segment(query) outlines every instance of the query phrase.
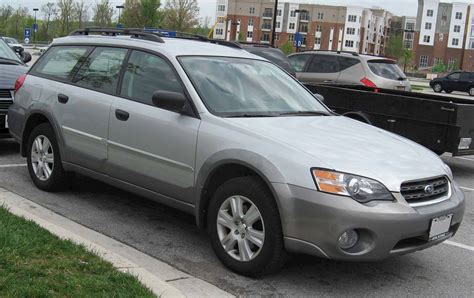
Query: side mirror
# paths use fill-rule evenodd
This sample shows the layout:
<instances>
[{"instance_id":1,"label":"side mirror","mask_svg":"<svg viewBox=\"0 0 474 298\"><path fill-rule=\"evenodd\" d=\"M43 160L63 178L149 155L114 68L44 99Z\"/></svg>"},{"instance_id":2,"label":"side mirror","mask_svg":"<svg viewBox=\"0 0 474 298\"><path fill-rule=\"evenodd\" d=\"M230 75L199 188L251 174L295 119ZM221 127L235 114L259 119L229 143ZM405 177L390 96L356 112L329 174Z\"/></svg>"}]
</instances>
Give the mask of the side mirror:
<instances>
[{"instance_id":1,"label":"side mirror","mask_svg":"<svg viewBox=\"0 0 474 298\"><path fill-rule=\"evenodd\" d=\"M27 63L31 61L32 59L32 57L30 53L25 51L23 51L22 55L21 53L21 58L24 63Z\"/></svg>"},{"instance_id":2,"label":"side mirror","mask_svg":"<svg viewBox=\"0 0 474 298\"><path fill-rule=\"evenodd\" d=\"M182 93L178 92L164 91L155 91L152 96L152 100L154 105L161 108L177 112L183 112L185 108L186 102L186 96Z\"/></svg>"},{"instance_id":3,"label":"side mirror","mask_svg":"<svg viewBox=\"0 0 474 298\"><path fill-rule=\"evenodd\" d=\"M324 96L320 95L322 94L314 93L313 96L320 101L324 103L325 99Z\"/></svg>"}]
</instances>

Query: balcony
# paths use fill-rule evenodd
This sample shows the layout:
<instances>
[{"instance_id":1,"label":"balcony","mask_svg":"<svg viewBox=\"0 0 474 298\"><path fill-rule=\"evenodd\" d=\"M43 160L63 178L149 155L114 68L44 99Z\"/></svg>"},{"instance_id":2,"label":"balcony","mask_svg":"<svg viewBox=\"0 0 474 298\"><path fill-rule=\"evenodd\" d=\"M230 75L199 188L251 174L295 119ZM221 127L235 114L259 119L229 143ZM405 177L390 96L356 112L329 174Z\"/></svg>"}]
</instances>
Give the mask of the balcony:
<instances>
[{"instance_id":1,"label":"balcony","mask_svg":"<svg viewBox=\"0 0 474 298\"><path fill-rule=\"evenodd\" d=\"M262 18L267 19L272 19L273 15L273 13L270 13L264 12L262 16Z\"/></svg>"},{"instance_id":2,"label":"balcony","mask_svg":"<svg viewBox=\"0 0 474 298\"><path fill-rule=\"evenodd\" d=\"M263 30L261 31L270 31L272 29L272 25L271 22L264 22L262 25L261 29Z\"/></svg>"}]
</instances>

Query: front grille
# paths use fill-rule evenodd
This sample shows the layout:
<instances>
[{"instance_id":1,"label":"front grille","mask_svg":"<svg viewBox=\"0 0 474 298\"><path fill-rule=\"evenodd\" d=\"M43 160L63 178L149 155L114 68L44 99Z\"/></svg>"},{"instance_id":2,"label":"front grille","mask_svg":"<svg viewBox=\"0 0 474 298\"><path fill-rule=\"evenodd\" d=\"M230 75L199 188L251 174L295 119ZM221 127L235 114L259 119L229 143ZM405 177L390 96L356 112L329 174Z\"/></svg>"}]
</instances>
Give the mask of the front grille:
<instances>
[{"instance_id":1,"label":"front grille","mask_svg":"<svg viewBox=\"0 0 474 298\"><path fill-rule=\"evenodd\" d=\"M12 97L12 90L4 89L0 89L0 98L7 98L11 99Z\"/></svg>"},{"instance_id":2,"label":"front grille","mask_svg":"<svg viewBox=\"0 0 474 298\"><path fill-rule=\"evenodd\" d=\"M429 205L437 202L445 198L447 199L449 197L450 189L450 184L447 178L443 176L444 177L440 177L423 180L414 181L406 182L402 183L401 188L401 194L410 205L414 206L418 206Z\"/></svg>"}]
</instances>

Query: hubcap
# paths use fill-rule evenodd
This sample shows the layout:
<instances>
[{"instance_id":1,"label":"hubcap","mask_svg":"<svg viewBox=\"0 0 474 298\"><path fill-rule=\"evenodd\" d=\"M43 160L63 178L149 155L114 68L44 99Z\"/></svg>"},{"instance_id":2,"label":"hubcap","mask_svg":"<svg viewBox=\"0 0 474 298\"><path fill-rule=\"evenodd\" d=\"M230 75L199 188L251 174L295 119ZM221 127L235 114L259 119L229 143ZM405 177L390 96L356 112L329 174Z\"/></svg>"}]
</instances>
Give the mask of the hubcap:
<instances>
[{"instance_id":1,"label":"hubcap","mask_svg":"<svg viewBox=\"0 0 474 298\"><path fill-rule=\"evenodd\" d=\"M438 92L441 91L441 85L437 84L433 87L436 89L434 90Z\"/></svg>"},{"instance_id":2,"label":"hubcap","mask_svg":"<svg viewBox=\"0 0 474 298\"><path fill-rule=\"evenodd\" d=\"M51 175L53 171L54 165L54 155L53 148L49 139L43 135L38 135L35 139L32 146L31 155L31 162L33 170L36 176L39 180L44 181L48 180Z\"/></svg>"},{"instance_id":3,"label":"hubcap","mask_svg":"<svg viewBox=\"0 0 474 298\"><path fill-rule=\"evenodd\" d=\"M256 206L246 197L237 195L228 198L224 201L219 210L217 218L217 230L219 239L226 252L232 257L237 260L245 262L253 260L259 253L263 246L265 235L264 223L261 214Z\"/></svg>"}]
</instances>

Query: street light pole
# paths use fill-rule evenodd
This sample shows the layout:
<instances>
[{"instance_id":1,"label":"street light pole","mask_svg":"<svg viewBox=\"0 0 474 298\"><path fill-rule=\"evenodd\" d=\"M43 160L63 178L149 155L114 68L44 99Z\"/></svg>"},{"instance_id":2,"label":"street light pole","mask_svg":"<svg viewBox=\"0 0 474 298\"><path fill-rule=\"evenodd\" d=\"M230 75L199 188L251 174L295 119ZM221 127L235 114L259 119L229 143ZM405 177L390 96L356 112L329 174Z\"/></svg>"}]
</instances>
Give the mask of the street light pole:
<instances>
[{"instance_id":1,"label":"street light pole","mask_svg":"<svg viewBox=\"0 0 474 298\"><path fill-rule=\"evenodd\" d=\"M274 46L276 46L275 45L276 37L275 39L276 31L276 22L277 16L278 4L278 0L275 0L274 10L273 23L272 28L272 32L271 45Z\"/></svg>"},{"instance_id":2,"label":"street light pole","mask_svg":"<svg viewBox=\"0 0 474 298\"><path fill-rule=\"evenodd\" d=\"M36 15L39 10L38 8L33 8L34 14L35 12L34 19L34 23L33 27L34 31L34 48L36 48L36 38L38 26L37 23L37 15Z\"/></svg>"},{"instance_id":3,"label":"street light pole","mask_svg":"<svg viewBox=\"0 0 474 298\"><path fill-rule=\"evenodd\" d=\"M124 5L117 5L116 8L118 9L119 13L118 22L116 27L118 28L121 27L121 11L124 7Z\"/></svg>"}]
</instances>

